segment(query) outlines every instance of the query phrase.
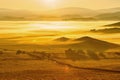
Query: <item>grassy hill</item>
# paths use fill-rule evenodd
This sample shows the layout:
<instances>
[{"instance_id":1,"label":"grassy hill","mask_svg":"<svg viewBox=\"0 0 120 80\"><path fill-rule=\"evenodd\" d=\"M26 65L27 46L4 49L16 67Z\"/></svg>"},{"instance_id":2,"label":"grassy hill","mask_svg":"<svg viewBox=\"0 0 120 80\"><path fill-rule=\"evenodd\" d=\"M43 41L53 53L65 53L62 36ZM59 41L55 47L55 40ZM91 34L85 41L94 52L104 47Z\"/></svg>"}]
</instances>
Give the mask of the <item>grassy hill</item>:
<instances>
[{"instance_id":1,"label":"grassy hill","mask_svg":"<svg viewBox=\"0 0 120 80\"><path fill-rule=\"evenodd\" d=\"M87 50L99 51L98 52L104 51L108 49L119 47L120 47L120 45L108 42L96 39L89 37L85 36L87 37L84 37L73 40L78 42L79 43L75 43L67 45L69 47L80 49Z\"/></svg>"}]
</instances>

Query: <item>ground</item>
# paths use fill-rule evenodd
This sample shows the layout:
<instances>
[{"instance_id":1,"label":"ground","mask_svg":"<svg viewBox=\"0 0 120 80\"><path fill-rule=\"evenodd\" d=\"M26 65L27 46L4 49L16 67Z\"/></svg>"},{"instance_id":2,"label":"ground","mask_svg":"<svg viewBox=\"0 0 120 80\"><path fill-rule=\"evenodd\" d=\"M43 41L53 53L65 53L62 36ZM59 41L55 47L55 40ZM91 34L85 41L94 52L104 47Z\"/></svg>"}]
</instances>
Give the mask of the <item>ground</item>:
<instances>
[{"instance_id":1,"label":"ground","mask_svg":"<svg viewBox=\"0 0 120 80\"><path fill-rule=\"evenodd\" d=\"M110 59L98 60L80 61L74 61L67 59L46 59L42 60L38 58L40 57L29 56L28 54L23 54L17 55L16 56L15 51L9 51L5 53L7 54L2 54L0 57L0 80L120 80L120 60L118 59Z\"/></svg>"}]
</instances>

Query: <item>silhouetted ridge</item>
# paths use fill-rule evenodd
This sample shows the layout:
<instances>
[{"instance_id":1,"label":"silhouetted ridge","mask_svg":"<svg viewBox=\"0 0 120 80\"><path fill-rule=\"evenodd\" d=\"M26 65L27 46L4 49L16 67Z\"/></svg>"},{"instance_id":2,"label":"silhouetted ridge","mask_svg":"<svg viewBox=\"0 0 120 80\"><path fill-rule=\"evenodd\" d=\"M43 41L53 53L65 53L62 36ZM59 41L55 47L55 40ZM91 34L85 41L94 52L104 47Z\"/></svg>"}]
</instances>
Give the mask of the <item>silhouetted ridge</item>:
<instances>
[{"instance_id":1,"label":"silhouetted ridge","mask_svg":"<svg viewBox=\"0 0 120 80\"><path fill-rule=\"evenodd\" d=\"M115 28L111 28L99 29L98 30L94 29L93 29L89 31L93 32L106 33L110 34L113 33L120 33L120 28L114 27Z\"/></svg>"},{"instance_id":2,"label":"silhouetted ridge","mask_svg":"<svg viewBox=\"0 0 120 80\"><path fill-rule=\"evenodd\" d=\"M108 24L110 25L104 25L107 26L120 26L120 22L116 22L118 23Z\"/></svg>"},{"instance_id":3,"label":"silhouetted ridge","mask_svg":"<svg viewBox=\"0 0 120 80\"><path fill-rule=\"evenodd\" d=\"M61 37L54 40L57 41L61 41L62 42L70 40L69 38L65 37Z\"/></svg>"},{"instance_id":4,"label":"silhouetted ridge","mask_svg":"<svg viewBox=\"0 0 120 80\"><path fill-rule=\"evenodd\" d=\"M88 36L84 36L86 37L83 37L75 39L75 41L87 40L91 40L95 39Z\"/></svg>"},{"instance_id":5,"label":"silhouetted ridge","mask_svg":"<svg viewBox=\"0 0 120 80\"><path fill-rule=\"evenodd\" d=\"M79 38L74 40L79 42L78 43L74 43L69 45L70 47L80 49L86 50L99 51L97 52L101 51L104 51L108 49L119 47L120 47L120 45L112 43L105 41L104 41L97 39L86 36L84 37Z\"/></svg>"}]
</instances>

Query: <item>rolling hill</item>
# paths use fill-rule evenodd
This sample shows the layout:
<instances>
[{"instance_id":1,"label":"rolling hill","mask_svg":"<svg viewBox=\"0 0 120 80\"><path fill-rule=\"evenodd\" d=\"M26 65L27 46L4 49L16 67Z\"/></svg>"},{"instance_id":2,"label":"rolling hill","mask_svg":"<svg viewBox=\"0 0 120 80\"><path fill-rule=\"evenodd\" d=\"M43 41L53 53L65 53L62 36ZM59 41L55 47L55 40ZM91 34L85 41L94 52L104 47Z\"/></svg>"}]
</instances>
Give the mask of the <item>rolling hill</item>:
<instances>
[{"instance_id":1,"label":"rolling hill","mask_svg":"<svg viewBox=\"0 0 120 80\"><path fill-rule=\"evenodd\" d=\"M36 12L32 11L22 10L17 10L2 8L0 8L0 20L59 20L60 17L60 21L62 17L62 20L70 18L69 19L75 18L79 18L83 19L85 16L85 20L87 16L88 18L86 19L89 19L90 16L90 18L91 19L90 15L91 16L93 16L97 15L97 12L96 11L84 8L74 7L70 7L66 8L62 8L48 11L40 11L42 12L38 11Z\"/></svg>"},{"instance_id":2,"label":"rolling hill","mask_svg":"<svg viewBox=\"0 0 120 80\"><path fill-rule=\"evenodd\" d=\"M90 9L85 8L73 7L69 7L67 8L63 8L52 10L47 14L52 15L64 16L75 15L79 16L78 15L83 17L86 16L84 17L96 15L97 13L98 12Z\"/></svg>"},{"instance_id":3,"label":"rolling hill","mask_svg":"<svg viewBox=\"0 0 120 80\"><path fill-rule=\"evenodd\" d=\"M109 13L102 13L99 15L98 15L94 17L98 20L120 20L120 10L119 12Z\"/></svg>"},{"instance_id":4,"label":"rolling hill","mask_svg":"<svg viewBox=\"0 0 120 80\"><path fill-rule=\"evenodd\" d=\"M114 7L116 8L103 9L97 10L97 12L101 13L96 16L94 17L97 18L99 20L120 20L120 7Z\"/></svg>"},{"instance_id":5,"label":"rolling hill","mask_svg":"<svg viewBox=\"0 0 120 80\"><path fill-rule=\"evenodd\" d=\"M61 37L54 40L55 41L62 42L67 41L71 40L70 39L66 37Z\"/></svg>"},{"instance_id":6,"label":"rolling hill","mask_svg":"<svg viewBox=\"0 0 120 80\"><path fill-rule=\"evenodd\" d=\"M85 8L75 7L66 7L68 8L63 8L57 9L46 11L36 11L38 12L23 10L17 10L2 8L0 8L0 20L85 20L83 21L90 20L120 20L120 8L105 9L99 10L93 10Z\"/></svg>"},{"instance_id":7,"label":"rolling hill","mask_svg":"<svg viewBox=\"0 0 120 80\"><path fill-rule=\"evenodd\" d=\"M73 40L78 42L79 43L75 43L67 45L68 47L73 48L86 50L90 50L99 52L104 51L108 49L117 48L115 47L120 47L120 45L108 42L96 39L86 36L84 37Z\"/></svg>"},{"instance_id":8,"label":"rolling hill","mask_svg":"<svg viewBox=\"0 0 120 80\"><path fill-rule=\"evenodd\" d=\"M37 14L31 11L23 10L16 10L12 9L0 8L0 20L24 20L29 19L29 20L34 18L39 15L37 15Z\"/></svg>"},{"instance_id":9,"label":"rolling hill","mask_svg":"<svg viewBox=\"0 0 120 80\"><path fill-rule=\"evenodd\" d=\"M97 10L98 12L103 13L112 13L119 12L120 11L120 7L117 7L115 8L103 9Z\"/></svg>"},{"instance_id":10,"label":"rolling hill","mask_svg":"<svg viewBox=\"0 0 120 80\"><path fill-rule=\"evenodd\" d=\"M120 22L115 23L106 25L104 26L106 27L120 27Z\"/></svg>"}]
</instances>

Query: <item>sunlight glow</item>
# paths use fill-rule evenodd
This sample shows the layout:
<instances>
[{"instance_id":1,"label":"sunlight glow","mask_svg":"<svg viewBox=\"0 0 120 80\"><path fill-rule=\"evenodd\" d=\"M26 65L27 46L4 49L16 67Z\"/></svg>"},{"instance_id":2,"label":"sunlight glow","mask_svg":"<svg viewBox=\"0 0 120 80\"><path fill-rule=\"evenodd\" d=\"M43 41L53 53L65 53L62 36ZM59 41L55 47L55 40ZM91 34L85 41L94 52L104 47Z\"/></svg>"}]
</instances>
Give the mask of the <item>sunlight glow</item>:
<instances>
[{"instance_id":1,"label":"sunlight glow","mask_svg":"<svg viewBox=\"0 0 120 80\"><path fill-rule=\"evenodd\" d=\"M43 0L44 3L49 6L50 5L55 5L57 2L57 0Z\"/></svg>"},{"instance_id":2,"label":"sunlight glow","mask_svg":"<svg viewBox=\"0 0 120 80\"><path fill-rule=\"evenodd\" d=\"M35 24L30 24L30 27L31 25L33 30L33 28L36 29L49 30L73 30L75 28L71 26L66 26L54 25L47 25Z\"/></svg>"}]
</instances>

